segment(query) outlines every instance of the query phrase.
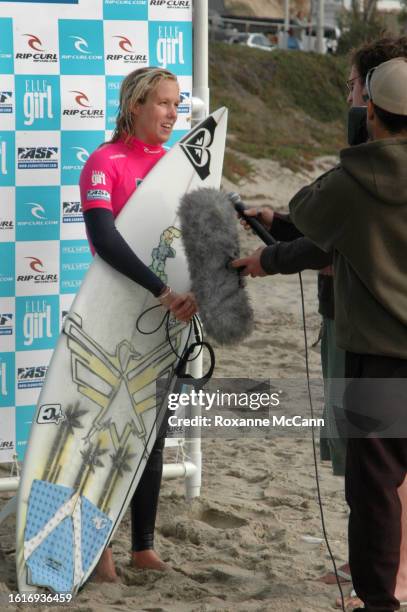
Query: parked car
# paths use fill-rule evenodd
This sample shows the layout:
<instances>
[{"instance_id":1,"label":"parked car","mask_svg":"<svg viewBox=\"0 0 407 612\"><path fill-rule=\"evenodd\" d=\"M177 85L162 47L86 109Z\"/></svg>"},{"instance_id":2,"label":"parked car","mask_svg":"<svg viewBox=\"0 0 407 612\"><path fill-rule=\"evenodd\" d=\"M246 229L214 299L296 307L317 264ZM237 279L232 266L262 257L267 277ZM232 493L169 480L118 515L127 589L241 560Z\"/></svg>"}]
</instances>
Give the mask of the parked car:
<instances>
[{"instance_id":1,"label":"parked car","mask_svg":"<svg viewBox=\"0 0 407 612\"><path fill-rule=\"evenodd\" d=\"M235 36L231 37L229 41L230 44L239 44L247 46L254 48L262 49L266 51L271 51L276 48L264 34L260 33L240 33Z\"/></svg>"}]
</instances>

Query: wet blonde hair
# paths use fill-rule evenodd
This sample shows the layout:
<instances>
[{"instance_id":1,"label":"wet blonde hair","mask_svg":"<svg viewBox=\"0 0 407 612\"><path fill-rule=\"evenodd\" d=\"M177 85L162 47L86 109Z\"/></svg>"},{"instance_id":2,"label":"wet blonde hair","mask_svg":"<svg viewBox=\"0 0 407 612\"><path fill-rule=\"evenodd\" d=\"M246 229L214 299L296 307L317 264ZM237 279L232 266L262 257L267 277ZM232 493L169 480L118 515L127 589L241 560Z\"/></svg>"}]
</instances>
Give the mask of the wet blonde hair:
<instances>
[{"instance_id":1,"label":"wet blonde hair","mask_svg":"<svg viewBox=\"0 0 407 612\"><path fill-rule=\"evenodd\" d=\"M171 72L163 68L151 67L146 67L135 70L126 76L121 85L119 108L115 129L110 142L115 142L122 137L128 137L133 134L135 118L133 112L136 105L145 103L149 94L154 90L161 80L171 80L177 82L177 77Z\"/></svg>"}]
</instances>

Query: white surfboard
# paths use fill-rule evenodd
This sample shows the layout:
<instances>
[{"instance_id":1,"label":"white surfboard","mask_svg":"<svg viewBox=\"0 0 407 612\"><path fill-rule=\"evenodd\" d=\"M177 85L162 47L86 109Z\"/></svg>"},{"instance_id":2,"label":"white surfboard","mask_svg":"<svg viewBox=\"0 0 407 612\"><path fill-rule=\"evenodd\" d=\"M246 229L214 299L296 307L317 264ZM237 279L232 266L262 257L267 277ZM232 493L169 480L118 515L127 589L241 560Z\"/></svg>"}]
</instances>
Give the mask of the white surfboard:
<instances>
[{"instance_id":1,"label":"white surfboard","mask_svg":"<svg viewBox=\"0 0 407 612\"><path fill-rule=\"evenodd\" d=\"M167 332L164 325L149 335L143 335L135 326L140 315L158 302L149 292L116 271L96 256L66 318L39 400L26 453L18 496L16 560L19 592L45 587L57 593L75 593L86 581L120 521L137 486L156 436L158 406L155 381L159 376L171 381L178 360L173 348L181 355L187 341L187 325L173 321ZM220 187L226 134L227 110L222 107L193 129L162 158L132 196L117 219L117 228L140 258L176 291L183 292L190 288L188 268L181 242L177 210L183 194L199 187ZM160 307L149 312L140 320L139 327L144 331L155 330L166 311Z\"/></svg>"}]
</instances>

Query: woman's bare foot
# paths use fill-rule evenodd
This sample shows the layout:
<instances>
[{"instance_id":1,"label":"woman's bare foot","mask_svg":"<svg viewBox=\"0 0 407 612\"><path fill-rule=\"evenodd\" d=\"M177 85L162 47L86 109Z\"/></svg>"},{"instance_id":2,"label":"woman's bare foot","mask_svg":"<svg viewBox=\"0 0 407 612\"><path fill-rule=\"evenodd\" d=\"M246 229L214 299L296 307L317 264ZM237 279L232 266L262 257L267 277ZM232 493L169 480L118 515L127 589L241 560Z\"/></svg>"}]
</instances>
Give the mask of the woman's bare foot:
<instances>
[{"instance_id":1,"label":"woman's bare foot","mask_svg":"<svg viewBox=\"0 0 407 612\"><path fill-rule=\"evenodd\" d=\"M99 561L96 567L92 576L91 580L95 582L119 582L120 580L118 575L117 575L114 563L113 558L112 548L109 547L103 552Z\"/></svg>"},{"instance_id":2,"label":"woman's bare foot","mask_svg":"<svg viewBox=\"0 0 407 612\"><path fill-rule=\"evenodd\" d=\"M160 559L156 552L152 549L148 549L141 551L132 551L132 565L139 569L151 569L161 571L165 571L168 569L168 565Z\"/></svg>"}]
</instances>

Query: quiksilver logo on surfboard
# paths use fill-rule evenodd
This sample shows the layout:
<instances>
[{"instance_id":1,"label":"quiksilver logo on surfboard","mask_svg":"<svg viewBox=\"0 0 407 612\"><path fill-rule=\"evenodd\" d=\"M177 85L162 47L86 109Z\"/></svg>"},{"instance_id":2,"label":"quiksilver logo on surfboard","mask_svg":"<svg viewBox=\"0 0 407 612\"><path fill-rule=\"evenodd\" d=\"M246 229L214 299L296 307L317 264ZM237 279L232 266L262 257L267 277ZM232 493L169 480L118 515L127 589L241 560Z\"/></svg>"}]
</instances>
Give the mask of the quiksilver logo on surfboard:
<instances>
[{"instance_id":1,"label":"quiksilver logo on surfboard","mask_svg":"<svg viewBox=\"0 0 407 612\"><path fill-rule=\"evenodd\" d=\"M193 131L180 141L180 146L194 167L201 179L204 180L209 176L210 172L211 153L210 150L214 137L215 130L217 125L213 117L209 117Z\"/></svg>"}]
</instances>

